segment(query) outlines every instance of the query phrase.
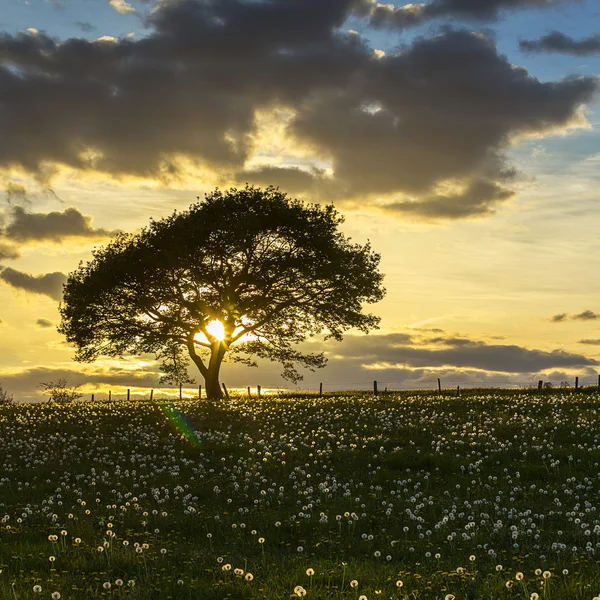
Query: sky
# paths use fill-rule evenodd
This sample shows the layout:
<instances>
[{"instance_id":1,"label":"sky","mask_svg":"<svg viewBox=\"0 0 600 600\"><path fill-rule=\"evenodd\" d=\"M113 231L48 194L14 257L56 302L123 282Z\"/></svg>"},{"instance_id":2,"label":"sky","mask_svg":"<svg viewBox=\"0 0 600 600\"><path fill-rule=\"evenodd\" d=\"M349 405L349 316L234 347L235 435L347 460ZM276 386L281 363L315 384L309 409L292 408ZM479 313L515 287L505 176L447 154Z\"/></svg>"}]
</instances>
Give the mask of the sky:
<instances>
[{"instance_id":1,"label":"sky","mask_svg":"<svg viewBox=\"0 0 600 600\"><path fill-rule=\"evenodd\" d=\"M380 328L367 335L347 332L342 343L313 338L306 347L326 353L328 366L306 377L297 387L312 390L322 381L325 390L369 388L374 380L391 389L443 386L522 386L544 381L596 383L600 372L599 188L600 144L600 8L595 0L428 0L422 3L382 3L372 0L5 0L0 18L0 384L21 401L41 399L40 383L65 378L87 395L158 387L159 363L150 356L100 359L91 364L73 362L74 350L57 331L62 288L68 274L92 259L92 249L109 243L120 230L130 233L186 207L216 187L275 184L291 196L310 202L331 203L346 217L342 232L380 253L386 297L365 309L381 317ZM253 386L289 388L277 364L260 363L258 369L225 363L220 377L230 388Z\"/></svg>"}]
</instances>

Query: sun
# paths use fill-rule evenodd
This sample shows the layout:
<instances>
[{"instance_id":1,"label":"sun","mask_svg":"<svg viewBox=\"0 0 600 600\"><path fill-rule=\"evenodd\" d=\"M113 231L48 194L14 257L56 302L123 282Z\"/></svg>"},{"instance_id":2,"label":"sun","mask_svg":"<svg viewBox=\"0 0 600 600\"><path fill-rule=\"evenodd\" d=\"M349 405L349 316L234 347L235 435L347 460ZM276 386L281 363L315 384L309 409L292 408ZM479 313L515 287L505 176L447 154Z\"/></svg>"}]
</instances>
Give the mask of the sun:
<instances>
[{"instance_id":1,"label":"sun","mask_svg":"<svg viewBox=\"0 0 600 600\"><path fill-rule=\"evenodd\" d=\"M213 320L207 325L206 329L208 332L210 334L218 340L223 341L225 337L225 332L223 323L218 320Z\"/></svg>"}]
</instances>

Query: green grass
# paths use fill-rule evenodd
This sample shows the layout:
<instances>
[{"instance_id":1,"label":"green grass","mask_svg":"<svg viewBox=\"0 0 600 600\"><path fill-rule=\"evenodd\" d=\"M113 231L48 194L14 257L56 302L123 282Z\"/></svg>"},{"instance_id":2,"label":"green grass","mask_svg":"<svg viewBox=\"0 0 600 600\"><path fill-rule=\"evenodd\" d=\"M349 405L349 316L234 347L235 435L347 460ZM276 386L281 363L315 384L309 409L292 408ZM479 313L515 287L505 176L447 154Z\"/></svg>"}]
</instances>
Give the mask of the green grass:
<instances>
[{"instance_id":1,"label":"green grass","mask_svg":"<svg viewBox=\"0 0 600 600\"><path fill-rule=\"evenodd\" d=\"M591 600L600 593L600 396L588 390L579 394L562 390L540 393L479 390L457 396L413 393L357 394L294 397L236 398L216 404L195 400L169 402L127 401L1 406L0 420L0 599L50 598L57 591L61 598L226 599L300 597L302 585L308 598L474 599L539 598Z\"/></svg>"}]
</instances>

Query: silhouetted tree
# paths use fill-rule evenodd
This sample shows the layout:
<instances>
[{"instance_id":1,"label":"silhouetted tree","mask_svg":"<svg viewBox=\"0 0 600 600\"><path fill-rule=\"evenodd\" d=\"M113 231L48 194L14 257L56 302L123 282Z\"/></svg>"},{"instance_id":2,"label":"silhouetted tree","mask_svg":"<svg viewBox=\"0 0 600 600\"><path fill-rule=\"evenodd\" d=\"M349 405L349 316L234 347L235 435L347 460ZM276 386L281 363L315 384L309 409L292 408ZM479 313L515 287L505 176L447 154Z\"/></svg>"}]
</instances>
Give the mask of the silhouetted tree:
<instances>
[{"instance_id":1,"label":"silhouetted tree","mask_svg":"<svg viewBox=\"0 0 600 600\"><path fill-rule=\"evenodd\" d=\"M362 312L362 303L373 303L383 298L382 276L378 271L380 256L371 251L370 244L354 244L337 229L344 219L331 205L306 204L289 198L277 188L262 189L247 185L245 189L216 190L181 214L176 211L161 221L150 220L150 225L138 234L121 234L107 246L93 251L94 260L69 275L60 309L62 320L58 330L77 346L75 360L89 362L99 357L152 352L163 361L164 379L174 382L186 377L187 353L204 377L208 398L220 399L219 370L226 353L235 361L256 367L255 358L266 358L283 365L283 377L296 383L302 379L294 364L314 370L327 364L323 354L303 353L292 346L318 334L341 341L343 332L353 327L364 332L377 327L380 318ZM215 334L213 321L222 323L223 336Z\"/></svg>"},{"instance_id":2,"label":"silhouetted tree","mask_svg":"<svg viewBox=\"0 0 600 600\"><path fill-rule=\"evenodd\" d=\"M83 394L77 391L80 385L69 388L67 384L67 377L59 378L57 382L52 382L40 383L38 387L42 388L45 394L49 395L48 402L55 402L62 403L72 401L81 398Z\"/></svg>"},{"instance_id":3,"label":"silhouetted tree","mask_svg":"<svg viewBox=\"0 0 600 600\"><path fill-rule=\"evenodd\" d=\"M0 384L0 405L3 404L9 404L13 403L14 399L12 395L9 395L8 391Z\"/></svg>"}]
</instances>

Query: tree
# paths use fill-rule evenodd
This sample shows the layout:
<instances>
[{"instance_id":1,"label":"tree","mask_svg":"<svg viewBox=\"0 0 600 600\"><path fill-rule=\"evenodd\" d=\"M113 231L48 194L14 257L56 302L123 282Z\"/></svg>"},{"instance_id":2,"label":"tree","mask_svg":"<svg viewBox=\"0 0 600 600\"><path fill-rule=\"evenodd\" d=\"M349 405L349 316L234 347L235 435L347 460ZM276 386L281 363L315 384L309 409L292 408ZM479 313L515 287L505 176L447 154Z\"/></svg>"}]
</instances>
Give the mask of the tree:
<instances>
[{"instance_id":1,"label":"tree","mask_svg":"<svg viewBox=\"0 0 600 600\"><path fill-rule=\"evenodd\" d=\"M43 388L44 392L50 396L48 402L56 402L61 403L73 401L82 397L81 393L77 391L80 386L80 384L70 389L67 384L67 377L59 378L57 382L40 383L38 387Z\"/></svg>"},{"instance_id":2,"label":"tree","mask_svg":"<svg viewBox=\"0 0 600 600\"><path fill-rule=\"evenodd\" d=\"M341 341L343 332L353 327L366 333L378 325L380 318L362 312L361 303L375 303L383 298L382 276L378 271L380 256L372 251L369 242L364 245L354 244L337 229L344 219L331 205L304 204L273 187L262 189L247 185L244 189L216 190L195 204L160 221L150 220L150 225L137 234L120 234L108 245L93 251L94 259L68 276L60 309L62 320L58 330L77 347L75 361L90 362L103 355L121 357L125 354L155 353L162 360L163 380L174 382L187 378L187 353L204 378L209 399L222 398L218 372L225 357L255 367L257 357L283 364L283 378L298 383L302 378L295 364L314 370L326 365L325 355L304 353L294 347L315 334Z\"/></svg>"},{"instance_id":3,"label":"tree","mask_svg":"<svg viewBox=\"0 0 600 600\"><path fill-rule=\"evenodd\" d=\"M8 391L0 384L0 405L5 404L9 404L13 403L14 399L12 395L9 395Z\"/></svg>"}]
</instances>

